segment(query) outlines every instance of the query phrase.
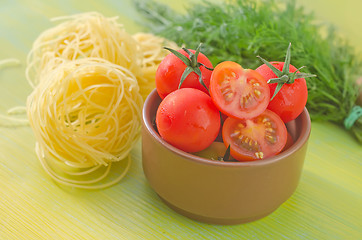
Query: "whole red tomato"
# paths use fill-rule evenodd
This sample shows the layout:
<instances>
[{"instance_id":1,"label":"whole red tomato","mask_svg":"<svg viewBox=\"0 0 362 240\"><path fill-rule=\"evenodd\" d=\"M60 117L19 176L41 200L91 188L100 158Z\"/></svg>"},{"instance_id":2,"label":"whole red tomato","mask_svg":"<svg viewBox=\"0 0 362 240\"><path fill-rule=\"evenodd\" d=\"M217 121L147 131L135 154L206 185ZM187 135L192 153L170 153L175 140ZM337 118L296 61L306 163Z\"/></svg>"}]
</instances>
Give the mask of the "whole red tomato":
<instances>
[{"instance_id":1,"label":"whole red tomato","mask_svg":"<svg viewBox=\"0 0 362 240\"><path fill-rule=\"evenodd\" d=\"M156 126L161 137L167 142L181 150L188 152L196 152L206 149L216 138L220 128L220 118L219 111L213 103L210 96L200 90L192 88L181 88L171 93L164 98L158 108L156 115Z\"/></svg>"},{"instance_id":2,"label":"whole red tomato","mask_svg":"<svg viewBox=\"0 0 362 240\"><path fill-rule=\"evenodd\" d=\"M184 73L186 68L188 67L179 57L172 53L171 53L165 57L160 64L156 72L155 80L156 82L156 88L159 95L163 100L166 96L170 93L178 89L180 84L181 78ZM199 52L197 56L197 62L203 64L198 67L201 72L202 80L205 86L202 85L199 80L199 76L194 72L189 73L188 75L182 83L180 88L193 88L198 89L208 94L208 89L210 81L210 78L212 71L204 67L213 68L212 64L206 56L200 52ZM189 58L189 53L182 49L181 49L176 52L178 52L185 56ZM187 50L194 54L197 51L189 49ZM196 64L196 61L193 62Z\"/></svg>"},{"instance_id":3,"label":"whole red tomato","mask_svg":"<svg viewBox=\"0 0 362 240\"><path fill-rule=\"evenodd\" d=\"M271 100L267 108L273 111L279 115L285 123L295 119L301 114L307 102L308 92L305 78L310 77L314 77L317 76L309 73L300 73L298 70L304 67L298 69L290 64L291 58L291 44L289 44L284 62L269 62L263 58L259 57L264 64L257 68L256 71L262 75L269 84Z\"/></svg>"},{"instance_id":4,"label":"whole red tomato","mask_svg":"<svg viewBox=\"0 0 362 240\"><path fill-rule=\"evenodd\" d=\"M285 83L274 97L270 102L267 108L278 114L285 123L293 120L298 117L303 110L307 102L308 95L308 91L305 78L299 78L295 79L293 83ZM265 63L259 67L255 70L263 76L266 81L278 77ZM282 71L285 64L284 62L270 62L273 66ZM276 89L278 83L269 83L270 93L272 97ZM298 69L292 65L289 65L289 72L294 73Z\"/></svg>"}]
</instances>

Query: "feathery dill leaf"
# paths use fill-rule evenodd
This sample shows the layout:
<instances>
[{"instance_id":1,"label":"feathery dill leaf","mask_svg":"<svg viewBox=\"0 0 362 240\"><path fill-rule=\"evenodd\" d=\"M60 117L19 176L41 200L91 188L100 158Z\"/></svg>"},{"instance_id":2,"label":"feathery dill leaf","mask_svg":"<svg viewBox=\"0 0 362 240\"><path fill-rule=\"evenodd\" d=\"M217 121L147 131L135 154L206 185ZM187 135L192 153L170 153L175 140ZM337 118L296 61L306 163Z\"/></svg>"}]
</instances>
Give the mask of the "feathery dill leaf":
<instances>
[{"instance_id":1,"label":"feathery dill leaf","mask_svg":"<svg viewBox=\"0 0 362 240\"><path fill-rule=\"evenodd\" d=\"M331 25L317 25L313 13L307 13L302 7L298 7L294 1L263 0L259 1L249 0L238 0L216 3L205 1L188 6L185 13L180 13L163 4L153 1L136 1L136 7L139 13L144 17L141 24L150 31L191 48L198 46L201 41L204 47L202 51L214 65L222 61L228 60L237 62L245 68L254 69L262 64L256 56L260 54L263 58L273 61L283 61L286 47L292 42L292 64L297 67L306 66L309 73L316 74L317 78L307 78L308 94L307 108L313 120L320 120L333 122L341 125L355 104L358 96L358 89L355 84L357 77L362 75L361 70L361 58L345 40L339 37ZM352 130L358 139L362 139L361 116Z\"/></svg>"}]
</instances>

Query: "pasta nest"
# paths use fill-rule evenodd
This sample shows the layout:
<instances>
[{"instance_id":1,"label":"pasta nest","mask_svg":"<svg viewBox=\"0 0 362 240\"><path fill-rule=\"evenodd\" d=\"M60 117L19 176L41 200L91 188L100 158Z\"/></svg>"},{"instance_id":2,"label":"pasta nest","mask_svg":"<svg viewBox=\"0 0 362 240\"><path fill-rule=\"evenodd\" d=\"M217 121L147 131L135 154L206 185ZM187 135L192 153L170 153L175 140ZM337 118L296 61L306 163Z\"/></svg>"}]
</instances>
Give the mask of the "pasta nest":
<instances>
[{"instance_id":1,"label":"pasta nest","mask_svg":"<svg viewBox=\"0 0 362 240\"><path fill-rule=\"evenodd\" d=\"M58 58L69 60L92 57L105 59L112 63L126 68L134 74L138 82L140 88L140 92L144 100L155 87L155 81L154 77L158 66L162 60L169 52L162 48L165 46L173 48L178 48L177 44L152 34L144 33L138 33L133 36L126 31L122 24L117 22L117 17L106 17L97 12L88 12L73 15L60 17L51 19L54 21L63 21L56 26L46 30L34 41L32 48L28 55L27 60L26 77L30 85L34 88L42 80L41 76L45 70L50 70L53 68L47 68L51 59Z\"/></svg>"},{"instance_id":2,"label":"pasta nest","mask_svg":"<svg viewBox=\"0 0 362 240\"><path fill-rule=\"evenodd\" d=\"M148 95L155 87L155 78L157 69L162 60L171 52L163 48L163 46L168 47L172 49L177 49L180 47L174 42L166 39L149 33L144 33L140 32L133 35L133 38L138 42L138 48L142 54L142 62L140 63L141 67L142 75L138 76L138 80L140 87L140 92L144 99L148 96Z\"/></svg>"},{"instance_id":3,"label":"pasta nest","mask_svg":"<svg viewBox=\"0 0 362 240\"><path fill-rule=\"evenodd\" d=\"M101 165L106 166L113 162L117 162L126 158L134 144L140 137L142 97L139 92L139 88L136 77L126 68L112 63L106 60L98 58L85 58L72 61L65 61L59 58L54 58L49 66L58 65L53 69L46 69L45 74L39 77L39 83L32 93L27 97L27 114L37 142L37 153L44 166L52 176L59 180L59 176L52 172L49 163L54 163L69 167L74 170L82 170Z\"/></svg>"},{"instance_id":4,"label":"pasta nest","mask_svg":"<svg viewBox=\"0 0 362 240\"><path fill-rule=\"evenodd\" d=\"M176 44L161 37L146 33L137 33L133 35L126 32L122 24L117 23L117 17L108 18L97 12L88 12L55 18L51 20L61 23L46 30L35 40L27 58L26 78L34 90L28 97L26 109L29 121L36 138L36 153L47 173L56 181L74 187L93 189L106 187L120 180L128 170L131 162L130 153L140 135L142 107L145 99L155 87L155 77L158 65L169 52L162 47L178 48ZM119 167L116 173L116 178L112 178L110 173L117 162L126 162L126 166Z\"/></svg>"}]
</instances>

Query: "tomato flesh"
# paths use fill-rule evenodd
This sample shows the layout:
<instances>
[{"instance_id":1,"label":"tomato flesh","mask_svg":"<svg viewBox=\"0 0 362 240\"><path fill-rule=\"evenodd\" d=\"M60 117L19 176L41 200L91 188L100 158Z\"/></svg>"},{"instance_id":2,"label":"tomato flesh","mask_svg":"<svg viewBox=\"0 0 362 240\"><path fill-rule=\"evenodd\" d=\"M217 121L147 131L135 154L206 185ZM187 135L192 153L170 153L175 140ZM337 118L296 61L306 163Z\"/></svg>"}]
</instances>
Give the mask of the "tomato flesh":
<instances>
[{"instance_id":1,"label":"tomato flesh","mask_svg":"<svg viewBox=\"0 0 362 240\"><path fill-rule=\"evenodd\" d=\"M229 61L226 61L219 64L215 67L210 80L210 94L215 104L219 109L220 111L229 116L237 118L252 118L262 113L268 106L270 98L270 93L269 86L261 75L255 71L250 69L244 69L237 63Z\"/></svg>"},{"instance_id":2,"label":"tomato flesh","mask_svg":"<svg viewBox=\"0 0 362 240\"><path fill-rule=\"evenodd\" d=\"M199 90L191 88L182 88L171 93L165 97L159 106L156 115L156 123L159 134L164 140L177 148L186 152L198 152L208 147L216 138L219 132L220 126L220 117L219 112L213 103L209 95Z\"/></svg>"},{"instance_id":3,"label":"tomato flesh","mask_svg":"<svg viewBox=\"0 0 362 240\"><path fill-rule=\"evenodd\" d=\"M225 146L230 146L230 153L237 161L252 161L266 158L278 154L285 146L287 139L287 130L285 124L277 114L269 110L265 110L263 113L252 119L239 119L228 117L224 123L222 131L223 139Z\"/></svg>"}]
</instances>

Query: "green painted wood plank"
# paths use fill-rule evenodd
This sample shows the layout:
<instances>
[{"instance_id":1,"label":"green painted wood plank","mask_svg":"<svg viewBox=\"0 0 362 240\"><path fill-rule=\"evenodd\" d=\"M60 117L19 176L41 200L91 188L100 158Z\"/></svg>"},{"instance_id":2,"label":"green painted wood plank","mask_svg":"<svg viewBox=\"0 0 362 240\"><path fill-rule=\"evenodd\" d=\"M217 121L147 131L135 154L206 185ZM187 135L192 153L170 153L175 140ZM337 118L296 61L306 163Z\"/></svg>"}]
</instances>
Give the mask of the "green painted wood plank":
<instances>
[{"instance_id":1,"label":"green painted wood plank","mask_svg":"<svg viewBox=\"0 0 362 240\"><path fill-rule=\"evenodd\" d=\"M20 127L0 128L0 239L362 239L362 202L361 169L362 149L353 138L340 127L331 124L313 122L308 151L300 184L293 196L271 215L258 221L242 225L228 226L210 225L193 221L174 212L164 205L149 186L142 171L141 158L141 146L140 141L132 151L133 164L129 173L119 184L101 191L87 191L73 189L57 185L45 173L36 157L34 150L35 139L30 127ZM131 0L123 1L110 0L102 1L80 1L2 0L0 6L0 60L6 58L18 58L22 65L0 69L0 113L4 113L9 107L24 105L27 96L31 91L24 76L26 55L36 37L44 30L53 25L48 18L81 12L97 10L108 16L119 15L127 30L133 33L141 30L134 21L135 12L132 8ZM329 8L341 6L339 1L329 1L329 5L322 5L328 0L308 1L309 9L318 10L318 16L323 20L337 21L343 26L360 21L360 15L349 16L343 24L339 16L329 15ZM359 0L347 0L347 12L357 12L352 3L359 7ZM349 30L345 33L352 39L360 41L360 33L348 35ZM174 7L182 7L182 2L172 1Z\"/></svg>"}]
</instances>

